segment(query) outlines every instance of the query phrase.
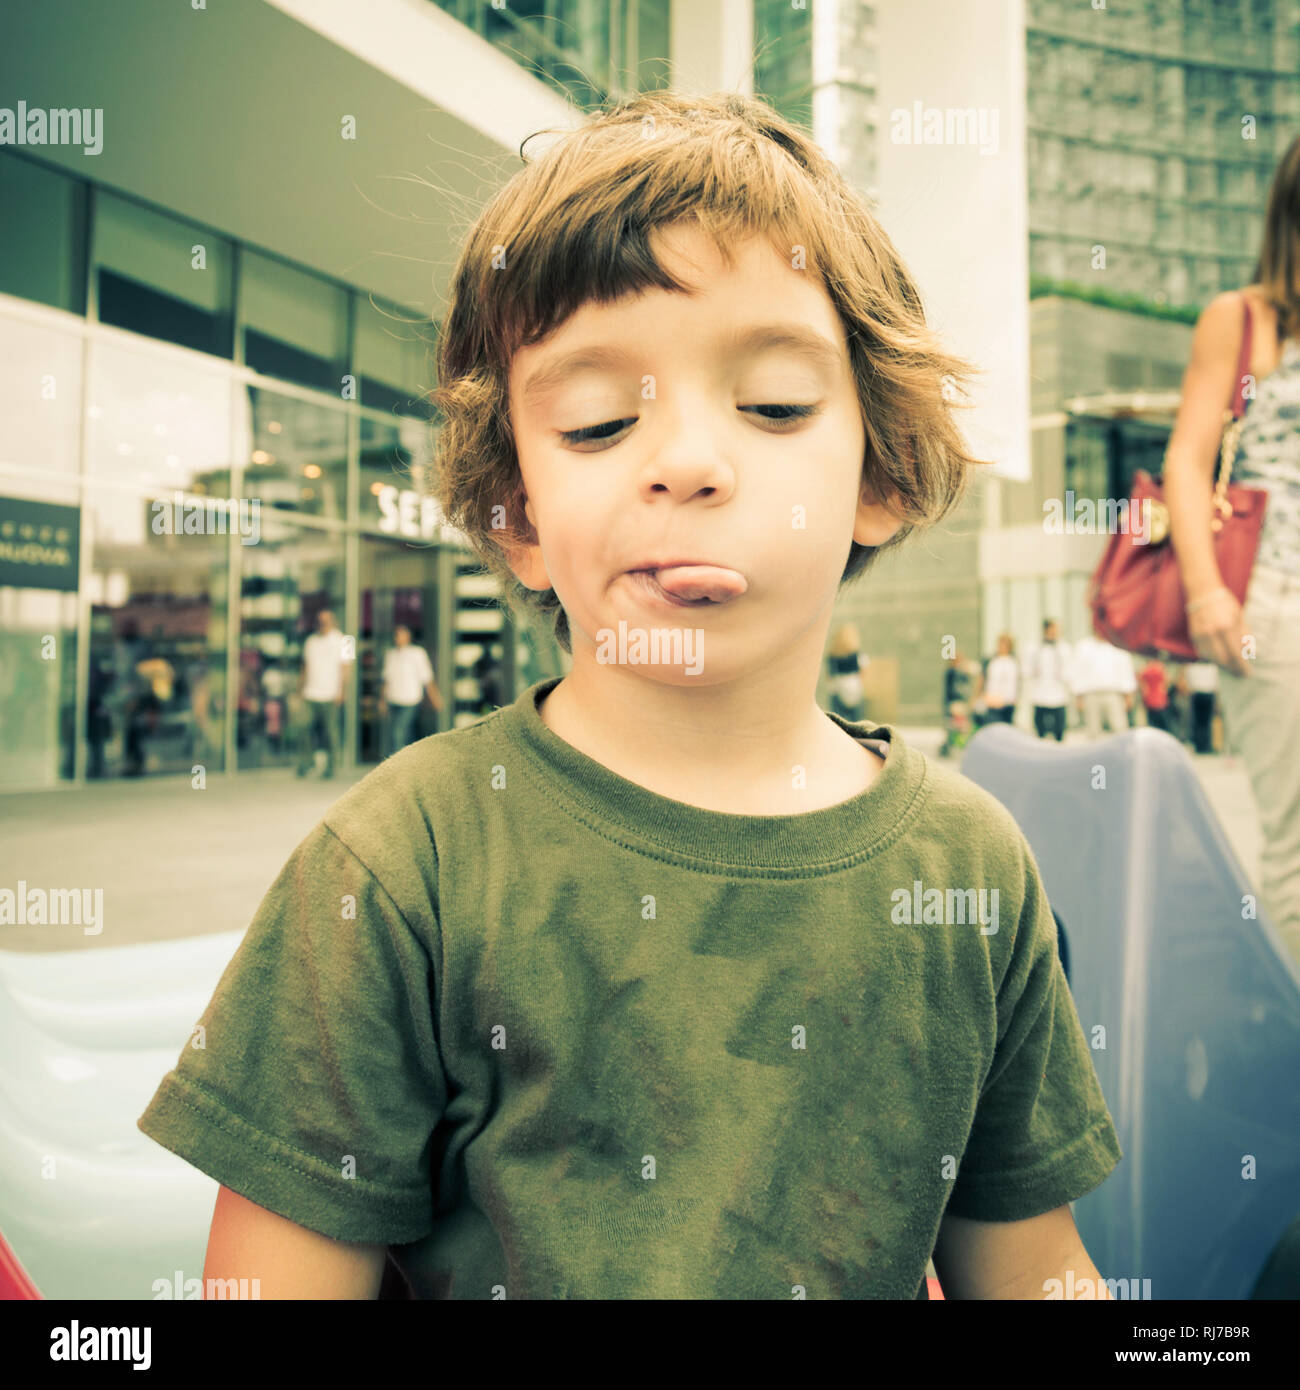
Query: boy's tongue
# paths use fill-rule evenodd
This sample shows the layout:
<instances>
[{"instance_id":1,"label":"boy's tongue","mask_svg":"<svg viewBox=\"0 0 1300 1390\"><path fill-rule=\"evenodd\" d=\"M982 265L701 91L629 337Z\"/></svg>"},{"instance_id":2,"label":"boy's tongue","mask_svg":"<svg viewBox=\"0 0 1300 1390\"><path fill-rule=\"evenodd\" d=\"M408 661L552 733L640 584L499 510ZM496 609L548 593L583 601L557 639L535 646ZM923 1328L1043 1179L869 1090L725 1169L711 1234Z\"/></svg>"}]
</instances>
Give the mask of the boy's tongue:
<instances>
[{"instance_id":1,"label":"boy's tongue","mask_svg":"<svg viewBox=\"0 0 1300 1390\"><path fill-rule=\"evenodd\" d=\"M720 602L743 594L747 588L747 582L741 574L728 568L710 565L688 565L663 568L652 572L659 585L672 596L689 601L704 599Z\"/></svg>"}]
</instances>

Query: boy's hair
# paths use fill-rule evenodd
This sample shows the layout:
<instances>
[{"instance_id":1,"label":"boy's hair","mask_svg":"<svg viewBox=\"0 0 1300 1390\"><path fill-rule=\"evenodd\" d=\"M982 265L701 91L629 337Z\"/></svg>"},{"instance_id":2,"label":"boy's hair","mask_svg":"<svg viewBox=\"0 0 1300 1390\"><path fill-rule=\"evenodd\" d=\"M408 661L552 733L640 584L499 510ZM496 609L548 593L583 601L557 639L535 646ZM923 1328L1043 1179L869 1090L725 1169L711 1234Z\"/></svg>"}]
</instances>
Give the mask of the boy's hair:
<instances>
[{"instance_id":1,"label":"boy's hair","mask_svg":"<svg viewBox=\"0 0 1300 1390\"><path fill-rule=\"evenodd\" d=\"M884 546L852 544L841 584L866 571L878 552L896 547L915 529L939 521L964 494L970 466L985 462L968 456L949 403L974 368L942 349L926 325L919 292L872 211L812 140L759 99L728 93L698 97L660 90L617 103L518 171L481 212L468 235L455 270L437 348L438 383L430 396L442 420L435 444L435 490L447 521L463 532L490 572L502 578L507 604L517 618L550 617L560 646L571 652L567 618L553 589L537 592L519 584L506 564L506 548L537 540L522 509L525 497L509 415L508 373L515 350L539 342L587 302L607 303L649 288L687 289L664 270L651 252L651 231L693 217L732 266L731 245L753 234L766 236L781 256L817 278L843 323L866 436L862 482L905 523Z\"/></svg>"}]
</instances>

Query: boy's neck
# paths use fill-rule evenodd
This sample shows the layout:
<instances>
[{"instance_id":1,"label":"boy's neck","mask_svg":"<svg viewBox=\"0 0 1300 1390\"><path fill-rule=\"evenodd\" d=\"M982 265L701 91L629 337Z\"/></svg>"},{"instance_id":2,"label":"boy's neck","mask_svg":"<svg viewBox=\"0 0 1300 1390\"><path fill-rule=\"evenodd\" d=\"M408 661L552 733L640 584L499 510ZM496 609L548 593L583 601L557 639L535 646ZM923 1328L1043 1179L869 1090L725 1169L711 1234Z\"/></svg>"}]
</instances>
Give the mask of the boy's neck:
<instances>
[{"instance_id":1,"label":"boy's neck","mask_svg":"<svg viewBox=\"0 0 1300 1390\"><path fill-rule=\"evenodd\" d=\"M815 680L802 699L792 700L768 679L749 683L742 692L733 686L682 687L666 685L617 667L589 670L575 663L574 671L554 687L538 708L543 723L557 736L610 771L653 792L707 810L750 815L799 814L836 805L869 789L884 762L836 725L815 703ZM794 767L804 768L803 786L795 786Z\"/></svg>"}]
</instances>

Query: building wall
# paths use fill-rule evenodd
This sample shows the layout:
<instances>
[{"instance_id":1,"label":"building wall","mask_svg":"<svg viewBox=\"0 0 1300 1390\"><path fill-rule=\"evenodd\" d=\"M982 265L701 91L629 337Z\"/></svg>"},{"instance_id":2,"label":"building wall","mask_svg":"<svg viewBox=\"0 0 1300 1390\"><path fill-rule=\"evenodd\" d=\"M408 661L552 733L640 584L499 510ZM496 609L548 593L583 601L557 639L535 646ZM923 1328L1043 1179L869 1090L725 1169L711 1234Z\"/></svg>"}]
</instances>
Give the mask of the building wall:
<instances>
[{"instance_id":1,"label":"building wall","mask_svg":"<svg viewBox=\"0 0 1300 1390\"><path fill-rule=\"evenodd\" d=\"M1229 0L1211 5L1194 0L1134 0L1098 8L1068 0L1027 0L1027 50L1029 81L1030 260L1034 275L1148 298L1157 303L1201 305L1221 290L1250 282L1270 179L1278 159L1300 124L1300 0Z\"/></svg>"}]
</instances>

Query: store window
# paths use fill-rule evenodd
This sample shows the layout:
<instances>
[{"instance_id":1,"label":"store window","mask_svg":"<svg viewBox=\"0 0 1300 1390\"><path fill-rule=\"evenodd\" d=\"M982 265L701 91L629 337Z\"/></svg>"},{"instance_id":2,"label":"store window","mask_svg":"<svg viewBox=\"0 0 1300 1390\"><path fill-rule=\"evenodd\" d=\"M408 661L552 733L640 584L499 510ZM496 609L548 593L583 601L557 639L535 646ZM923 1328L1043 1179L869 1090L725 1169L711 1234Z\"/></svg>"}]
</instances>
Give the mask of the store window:
<instances>
[{"instance_id":1,"label":"store window","mask_svg":"<svg viewBox=\"0 0 1300 1390\"><path fill-rule=\"evenodd\" d=\"M224 718L229 534L212 525L213 515L204 513L204 529L154 525L161 512L154 497L120 488L92 486L82 516L92 533L91 570L85 585L90 608L90 677L86 717L87 775L92 778L190 772L196 765L212 773L224 769ZM166 500L185 509L205 501L199 493Z\"/></svg>"},{"instance_id":2,"label":"store window","mask_svg":"<svg viewBox=\"0 0 1300 1390\"><path fill-rule=\"evenodd\" d=\"M341 287L297 267L245 248L242 254L240 279L245 363L257 372L328 393L342 400L347 366L347 294Z\"/></svg>"},{"instance_id":3,"label":"store window","mask_svg":"<svg viewBox=\"0 0 1300 1390\"><path fill-rule=\"evenodd\" d=\"M337 625L346 634L344 536L272 515L264 517L260 542L242 555L236 737L239 767L288 766L298 759L300 730L294 722L295 698L302 667L304 642L315 628L318 613L327 607L334 613Z\"/></svg>"},{"instance_id":4,"label":"store window","mask_svg":"<svg viewBox=\"0 0 1300 1390\"><path fill-rule=\"evenodd\" d=\"M79 473L83 339L80 333L59 322L39 322L0 313L0 468L30 480L21 495L41 496L42 480L52 474L75 476ZM12 492L12 486L4 484L0 492Z\"/></svg>"},{"instance_id":5,"label":"store window","mask_svg":"<svg viewBox=\"0 0 1300 1390\"><path fill-rule=\"evenodd\" d=\"M85 312L84 293L85 189L78 181L31 159L0 150L0 292L80 314Z\"/></svg>"},{"instance_id":6,"label":"store window","mask_svg":"<svg viewBox=\"0 0 1300 1390\"><path fill-rule=\"evenodd\" d=\"M404 626L410 638L401 648L423 648L434 674L433 691L445 710L447 683L440 672L438 614L439 554L438 547L414 542L366 537L361 542L360 606L361 620L358 647L358 760L375 763L401 745L436 732L444 726L429 692L412 673L417 667L409 652L398 648L397 629ZM394 686L389 692L392 704L383 699L385 662L390 662Z\"/></svg>"},{"instance_id":7,"label":"store window","mask_svg":"<svg viewBox=\"0 0 1300 1390\"><path fill-rule=\"evenodd\" d=\"M0 314L0 786L9 789L47 787L74 775L76 608L80 560L79 455L82 337L59 324Z\"/></svg>"},{"instance_id":8,"label":"store window","mask_svg":"<svg viewBox=\"0 0 1300 1390\"><path fill-rule=\"evenodd\" d=\"M389 422L363 416L361 422L360 474L361 478L360 523L365 529L409 541L429 543L448 538L443 531L441 510L432 495L432 431L426 422L402 417Z\"/></svg>"},{"instance_id":9,"label":"store window","mask_svg":"<svg viewBox=\"0 0 1300 1390\"><path fill-rule=\"evenodd\" d=\"M231 353L231 243L207 230L103 191L96 194L93 224L93 261L97 278L98 316L100 322L204 352L228 358Z\"/></svg>"},{"instance_id":10,"label":"store window","mask_svg":"<svg viewBox=\"0 0 1300 1390\"><path fill-rule=\"evenodd\" d=\"M91 345L91 396L87 411L87 473L102 485L128 489L116 510L106 500L100 509L106 526L116 527L119 514L125 535L135 538L146 517L134 494L143 488L159 499L171 497L175 491L225 498L230 496L230 407L233 379L229 366L139 340L115 335L95 338Z\"/></svg>"},{"instance_id":11,"label":"store window","mask_svg":"<svg viewBox=\"0 0 1300 1390\"><path fill-rule=\"evenodd\" d=\"M434 379L431 346L434 331L429 319L363 294L356 296L355 360L361 405L392 414L430 417L433 411L426 397Z\"/></svg>"},{"instance_id":12,"label":"store window","mask_svg":"<svg viewBox=\"0 0 1300 1390\"><path fill-rule=\"evenodd\" d=\"M243 489L247 497L261 499L264 508L296 511L340 521L347 518L347 416L345 408L323 399L293 395L250 384L240 388L241 411L240 434L246 444Z\"/></svg>"},{"instance_id":13,"label":"store window","mask_svg":"<svg viewBox=\"0 0 1300 1390\"><path fill-rule=\"evenodd\" d=\"M29 476L9 474L0 466L0 790L47 787L74 776L76 622L79 552L79 517L77 485L74 480L52 476L38 481Z\"/></svg>"}]
</instances>

